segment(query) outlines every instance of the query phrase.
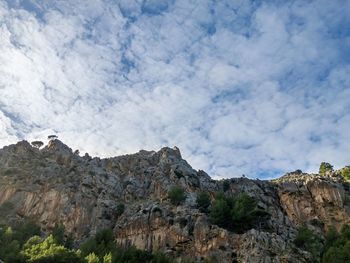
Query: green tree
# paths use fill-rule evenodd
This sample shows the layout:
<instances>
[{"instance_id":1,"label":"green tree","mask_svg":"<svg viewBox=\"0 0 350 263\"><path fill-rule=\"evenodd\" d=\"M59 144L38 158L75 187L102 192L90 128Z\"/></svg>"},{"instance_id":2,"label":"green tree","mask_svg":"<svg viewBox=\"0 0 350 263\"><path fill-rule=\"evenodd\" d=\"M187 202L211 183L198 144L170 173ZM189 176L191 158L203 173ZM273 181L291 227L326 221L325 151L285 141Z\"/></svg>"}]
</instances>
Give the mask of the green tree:
<instances>
[{"instance_id":1,"label":"green tree","mask_svg":"<svg viewBox=\"0 0 350 263\"><path fill-rule=\"evenodd\" d=\"M104 255L103 259L103 263L112 263L112 253L111 252L109 253Z\"/></svg>"},{"instance_id":2,"label":"green tree","mask_svg":"<svg viewBox=\"0 0 350 263\"><path fill-rule=\"evenodd\" d=\"M184 190L181 187L175 186L171 188L168 193L168 196L170 200L173 205L179 205L183 202L185 201L186 197Z\"/></svg>"},{"instance_id":3,"label":"green tree","mask_svg":"<svg viewBox=\"0 0 350 263\"><path fill-rule=\"evenodd\" d=\"M113 262L116 263L122 263L126 262L131 263L151 263L153 259L153 256L151 252L145 251L140 250L132 246L126 249L117 251L118 252L114 254L114 258Z\"/></svg>"},{"instance_id":4,"label":"green tree","mask_svg":"<svg viewBox=\"0 0 350 263\"><path fill-rule=\"evenodd\" d=\"M7 263L18 263L25 262L25 258L21 254L21 249L23 245L32 235L40 233L40 229L36 225L29 221L27 221L22 224L18 225L13 228L6 226L0 226L0 259Z\"/></svg>"},{"instance_id":5,"label":"green tree","mask_svg":"<svg viewBox=\"0 0 350 263\"><path fill-rule=\"evenodd\" d=\"M114 241L113 233L111 229L102 230L81 245L81 250L76 250L70 249L59 243L67 244L67 240L62 242L63 236L62 226L56 227L53 232L56 233L43 238L34 234L40 232L36 226L29 222L18 226L14 229L10 227L0 225L0 259L7 263L66 263L70 262L81 263L126 263L171 263L171 260L161 253L155 253L139 250L134 247L124 248L118 247Z\"/></svg>"},{"instance_id":6,"label":"green tree","mask_svg":"<svg viewBox=\"0 0 350 263\"><path fill-rule=\"evenodd\" d=\"M311 253L313 257L313 262L319 262L320 254L322 250L322 245L321 238L312 231L306 227L304 226L300 228L299 229L296 237L294 240L294 244L298 247Z\"/></svg>"},{"instance_id":7,"label":"green tree","mask_svg":"<svg viewBox=\"0 0 350 263\"><path fill-rule=\"evenodd\" d=\"M210 211L210 221L214 224L218 225L218 226L226 228L229 226L230 222L230 208L228 203L226 199L222 198L213 201Z\"/></svg>"},{"instance_id":8,"label":"green tree","mask_svg":"<svg viewBox=\"0 0 350 263\"><path fill-rule=\"evenodd\" d=\"M230 188L230 181L228 180L224 180L223 183L223 191L225 192L229 190Z\"/></svg>"},{"instance_id":9,"label":"green tree","mask_svg":"<svg viewBox=\"0 0 350 263\"><path fill-rule=\"evenodd\" d=\"M39 236L34 236L27 241L24 245L21 253L25 258L27 263L64 263L77 262L81 262L81 258L79 253L68 249L61 245L57 244L53 236L49 235L48 237L43 240Z\"/></svg>"},{"instance_id":10,"label":"green tree","mask_svg":"<svg viewBox=\"0 0 350 263\"><path fill-rule=\"evenodd\" d=\"M89 263L98 263L100 262L99 258L96 254L92 252L93 253L91 253L85 257L86 262Z\"/></svg>"},{"instance_id":11,"label":"green tree","mask_svg":"<svg viewBox=\"0 0 350 263\"><path fill-rule=\"evenodd\" d=\"M24 257L20 254L20 244L17 240L13 240L5 244L0 244L1 245L0 252L0 257L3 261L7 263L7 262L16 263L25 262L25 261Z\"/></svg>"},{"instance_id":12,"label":"green tree","mask_svg":"<svg viewBox=\"0 0 350 263\"><path fill-rule=\"evenodd\" d=\"M162 253L158 252L155 252L152 256L152 260L149 262L154 263L172 263L175 261L173 261L166 256ZM186 262L185 260L184 263Z\"/></svg>"},{"instance_id":13,"label":"green tree","mask_svg":"<svg viewBox=\"0 0 350 263\"><path fill-rule=\"evenodd\" d=\"M333 171L333 167L330 163L324 162L323 161L320 165L319 172L320 175L324 175L328 172L332 172Z\"/></svg>"},{"instance_id":14,"label":"green tree","mask_svg":"<svg viewBox=\"0 0 350 263\"><path fill-rule=\"evenodd\" d=\"M328 230L325 237L325 241L324 250L325 250L329 249L338 238L339 236L339 234L334 226L331 226Z\"/></svg>"},{"instance_id":15,"label":"green tree","mask_svg":"<svg viewBox=\"0 0 350 263\"><path fill-rule=\"evenodd\" d=\"M30 237L41 234L40 227L30 220L26 221L25 221L14 229L13 239L17 240L20 244L22 246Z\"/></svg>"},{"instance_id":16,"label":"green tree","mask_svg":"<svg viewBox=\"0 0 350 263\"><path fill-rule=\"evenodd\" d=\"M115 250L116 245L114 242L113 233L111 229L105 229L100 231L93 237L92 237L84 242L80 247L81 252L83 257L85 257L90 254L93 253L99 257L99 258L103 258L104 256L105 255Z\"/></svg>"},{"instance_id":17,"label":"green tree","mask_svg":"<svg viewBox=\"0 0 350 263\"><path fill-rule=\"evenodd\" d=\"M209 216L212 223L227 229L238 233L242 233L251 228L255 226L258 221L264 221L268 214L266 211L257 208L257 201L252 197L245 193L241 193L235 197L226 197L222 194L218 194L212 204L210 210Z\"/></svg>"},{"instance_id":18,"label":"green tree","mask_svg":"<svg viewBox=\"0 0 350 263\"><path fill-rule=\"evenodd\" d=\"M342 175L344 179L349 180L350 180L350 166L347 166L345 167L340 170L340 174Z\"/></svg>"},{"instance_id":19,"label":"green tree","mask_svg":"<svg viewBox=\"0 0 350 263\"><path fill-rule=\"evenodd\" d=\"M53 237L57 244L64 245L65 243L65 237L64 233L65 231L65 227L62 225L55 225L55 226L52 231L52 233Z\"/></svg>"},{"instance_id":20,"label":"green tree","mask_svg":"<svg viewBox=\"0 0 350 263\"><path fill-rule=\"evenodd\" d=\"M243 232L246 228L245 226L247 226L251 227L255 220L257 216L258 209L257 208L257 204L256 200L245 193L242 193L235 198L233 202L233 207L231 211L232 222L234 228L242 229Z\"/></svg>"},{"instance_id":21,"label":"green tree","mask_svg":"<svg viewBox=\"0 0 350 263\"><path fill-rule=\"evenodd\" d=\"M119 203L116 208L116 213L117 217L121 216L124 212L125 208L125 205L123 203Z\"/></svg>"},{"instance_id":22,"label":"green tree","mask_svg":"<svg viewBox=\"0 0 350 263\"><path fill-rule=\"evenodd\" d=\"M38 149L42 147L44 144L42 141L34 141L30 143L32 144L31 145L34 147L38 148Z\"/></svg>"},{"instance_id":23,"label":"green tree","mask_svg":"<svg viewBox=\"0 0 350 263\"><path fill-rule=\"evenodd\" d=\"M197 196L196 201L198 209L202 212L207 212L211 202L209 194L206 192L199 192Z\"/></svg>"},{"instance_id":24,"label":"green tree","mask_svg":"<svg viewBox=\"0 0 350 263\"><path fill-rule=\"evenodd\" d=\"M350 241L348 241L342 245L334 246L333 246L327 250L324 254L322 258L322 263L349 263L350 261Z\"/></svg>"}]
</instances>

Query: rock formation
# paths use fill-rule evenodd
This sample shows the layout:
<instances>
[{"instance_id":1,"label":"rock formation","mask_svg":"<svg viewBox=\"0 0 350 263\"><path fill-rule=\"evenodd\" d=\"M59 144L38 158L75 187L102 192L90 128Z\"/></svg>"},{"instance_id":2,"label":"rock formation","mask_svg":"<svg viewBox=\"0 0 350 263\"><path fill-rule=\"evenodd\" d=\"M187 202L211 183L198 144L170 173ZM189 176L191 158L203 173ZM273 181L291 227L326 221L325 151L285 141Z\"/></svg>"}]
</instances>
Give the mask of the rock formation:
<instances>
[{"instance_id":1,"label":"rock formation","mask_svg":"<svg viewBox=\"0 0 350 263\"><path fill-rule=\"evenodd\" d=\"M52 229L56 224L63 224L67 232L73 235L76 240L81 240L96 233L99 229L110 228L114 230L116 242L121 245L134 245L139 249L160 250L176 258L189 258L199 260L206 258L217 259L223 262L310 262L310 254L295 247L293 241L299 226L306 225L322 235L331 225L340 228L343 224L350 223L349 190L348 184L336 172L325 176L314 174L303 174L299 170L272 181L251 180L246 178L236 178L218 181L213 180L203 171L196 171L182 158L178 148L163 148L159 151L141 151L135 154L103 159L87 155L81 157L60 141L56 139L40 150L23 141L0 149L0 223L17 221L26 218L31 218L38 222L44 231ZM233 233L210 223L207 215L199 211L196 206L196 196L201 191L207 191L212 197L217 192L225 190L225 195L233 196L244 191L258 201L258 206L270 214L269 218L262 224L242 234ZM178 206L172 205L167 198L169 189L175 185L184 188L186 195L186 201ZM121 214L118 208L122 203L126 210Z\"/></svg>"}]
</instances>

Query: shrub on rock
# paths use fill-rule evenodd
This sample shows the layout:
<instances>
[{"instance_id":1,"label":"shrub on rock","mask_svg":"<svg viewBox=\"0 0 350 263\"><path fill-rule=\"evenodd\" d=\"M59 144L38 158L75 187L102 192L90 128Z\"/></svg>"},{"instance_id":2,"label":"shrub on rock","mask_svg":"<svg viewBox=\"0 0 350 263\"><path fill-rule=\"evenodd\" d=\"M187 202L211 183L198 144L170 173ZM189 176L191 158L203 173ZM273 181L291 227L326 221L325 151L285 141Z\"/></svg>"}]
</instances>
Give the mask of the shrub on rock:
<instances>
[{"instance_id":1,"label":"shrub on rock","mask_svg":"<svg viewBox=\"0 0 350 263\"><path fill-rule=\"evenodd\" d=\"M180 205L184 200L185 202L186 196L184 191L181 187L175 186L171 188L168 193L168 198L169 196L170 202L174 205Z\"/></svg>"}]
</instances>

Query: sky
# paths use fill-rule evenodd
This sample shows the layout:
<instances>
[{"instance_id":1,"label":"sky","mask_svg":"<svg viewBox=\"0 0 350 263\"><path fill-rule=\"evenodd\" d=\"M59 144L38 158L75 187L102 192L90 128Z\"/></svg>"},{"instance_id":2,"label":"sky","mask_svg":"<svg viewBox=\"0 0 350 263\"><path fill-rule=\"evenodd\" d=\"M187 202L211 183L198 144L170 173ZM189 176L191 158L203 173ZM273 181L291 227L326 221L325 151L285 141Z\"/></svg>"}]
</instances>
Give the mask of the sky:
<instances>
[{"instance_id":1,"label":"sky","mask_svg":"<svg viewBox=\"0 0 350 263\"><path fill-rule=\"evenodd\" d=\"M214 178L238 177L243 174L251 178L269 179L297 169L309 172L317 172L320 162L326 161L339 168L350 164L350 1L324 0L313 1L183 0L0 0L0 147L22 140L45 140L48 135L55 134L72 148L98 156L105 157L137 152L141 149L157 150L164 146L179 147L184 158L196 169L202 169Z\"/></svg>"}]
</instances>

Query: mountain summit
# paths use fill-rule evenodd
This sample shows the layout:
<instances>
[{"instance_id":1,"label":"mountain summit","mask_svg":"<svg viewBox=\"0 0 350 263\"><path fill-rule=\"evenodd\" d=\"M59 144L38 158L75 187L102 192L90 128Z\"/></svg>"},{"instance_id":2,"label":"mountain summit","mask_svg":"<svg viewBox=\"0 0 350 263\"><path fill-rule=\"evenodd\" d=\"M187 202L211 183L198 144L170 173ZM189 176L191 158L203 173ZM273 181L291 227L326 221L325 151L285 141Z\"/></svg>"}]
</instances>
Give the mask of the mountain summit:
<instances>
[{"instance_id":1,"label":"mountain summit","mask_svg":"<svg viewBox=\"0 0 350 263\"><path fill-rule=\"evenodd\" d=\"M26 140L0 149L0 223L13 223L27 218L34 219L46 233L58 225L63 225L67 234L71 235L78 242L92 236L102 229L112 229L116 243L122 246L133 245L142 250L161 251L175 258L191 258L198 261L206 259L228 262L311 262L315 256L313 252L297 244L295 240L301 227L307 227L323 239L327 230L334 226L338 230L345 224L350 223L349 183L336 171L325 175L307 174L297 171L285 175L278 179L270 181L252 180L245 178L235 178L217 181L212 179L203 170L196 171L183 159L178 148L163 148L158 151L148 151L142 150L134 154L102 159L86 155L82 157L58 139L53 139L42 150L31 146Z\"/></svg>"}]
</instances>

